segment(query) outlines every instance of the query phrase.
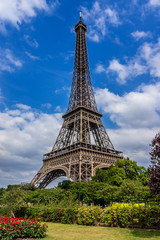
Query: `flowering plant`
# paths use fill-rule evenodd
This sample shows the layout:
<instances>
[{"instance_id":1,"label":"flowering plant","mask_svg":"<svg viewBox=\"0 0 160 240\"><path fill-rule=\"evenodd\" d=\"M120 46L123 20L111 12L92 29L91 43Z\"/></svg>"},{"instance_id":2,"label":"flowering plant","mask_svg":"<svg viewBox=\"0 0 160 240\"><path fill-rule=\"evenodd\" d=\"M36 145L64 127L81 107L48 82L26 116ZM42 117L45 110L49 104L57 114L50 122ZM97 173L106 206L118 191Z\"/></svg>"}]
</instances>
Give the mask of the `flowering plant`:
<instances>
[{"instance_id":1,"label":"flowering plant","mask_svg":"<svg viewBox=\"0 0 160 240\"><path fill-rule=\"evenodd\" d=\"M41 225L38 221L40 219L39 217L34 220L13 217L11 216L3 216L1 217L0 218L0 239L5 240L10 240L20 238L43 238L47 229L47 225L45 224Z\"/></svg>"}]
</instances>

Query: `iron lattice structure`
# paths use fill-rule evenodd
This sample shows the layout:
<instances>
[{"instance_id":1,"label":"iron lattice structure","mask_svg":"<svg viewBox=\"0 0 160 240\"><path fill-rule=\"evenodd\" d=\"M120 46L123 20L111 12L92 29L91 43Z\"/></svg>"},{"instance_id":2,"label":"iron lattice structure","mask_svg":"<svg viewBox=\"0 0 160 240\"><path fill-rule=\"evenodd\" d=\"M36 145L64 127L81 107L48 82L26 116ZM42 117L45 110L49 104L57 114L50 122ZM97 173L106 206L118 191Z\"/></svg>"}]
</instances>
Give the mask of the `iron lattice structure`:
<instances>
[{"instance_id":1,"label":"iron lattice structure","mask_svg":"<svg viewBox=\"0 0 160 240\"><path fill-rule=\"evenodd\" d=\"M66 176L74 181L89 181L94 174L97 168L107 168L112 164L114 165L117 159L123 159L122 152L115 150L115 149L105 129L101 120L102 115L98 111L94 95L89 65L86 40L86 33L87 29L86 25L82 22L80 16L80 21L75 25L76 38L75 55L71 90L67 112L63 115L64 121L58 136L51 152L44 154L43 165L42 167L31 181L31 183L35 184L40 188L44 188L52 181L58 177L62 176Z\"/></svg>"}]
</instances>

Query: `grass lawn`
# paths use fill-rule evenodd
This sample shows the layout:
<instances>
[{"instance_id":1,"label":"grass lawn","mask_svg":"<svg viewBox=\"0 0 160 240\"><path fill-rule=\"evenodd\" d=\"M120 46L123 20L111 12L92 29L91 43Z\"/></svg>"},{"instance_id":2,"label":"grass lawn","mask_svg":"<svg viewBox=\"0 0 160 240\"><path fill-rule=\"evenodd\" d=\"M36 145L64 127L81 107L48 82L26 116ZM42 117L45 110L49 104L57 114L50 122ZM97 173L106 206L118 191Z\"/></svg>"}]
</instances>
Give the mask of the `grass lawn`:
<instances>
[{"instance_id":1,"label":"grass lawn","mask_svg":"<svg viewBox=\"0 0 160 240\"><path fill-rule=\"evenodd\" d=\"M129 229L100 227L88 226L72 225L53 223L47 223L48 227L47 235L44 239L48 240L52 239L57 240L160 240L160 231L155 230Z\"/></svg>"}]
</instances>

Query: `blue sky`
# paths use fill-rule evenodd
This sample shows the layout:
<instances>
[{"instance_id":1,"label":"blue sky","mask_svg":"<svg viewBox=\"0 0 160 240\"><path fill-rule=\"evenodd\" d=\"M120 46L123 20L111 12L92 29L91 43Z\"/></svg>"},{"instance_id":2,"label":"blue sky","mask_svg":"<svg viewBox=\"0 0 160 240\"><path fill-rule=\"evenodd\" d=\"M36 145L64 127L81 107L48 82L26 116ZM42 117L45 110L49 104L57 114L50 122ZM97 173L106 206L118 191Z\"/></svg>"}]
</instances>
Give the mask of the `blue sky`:
<instances>
[{"instance_id":1,"label":"blue sky","mask_svg":"<svg viewBox=\"0 0 160 240\"><path fill-rule=\"evenodd\" d=\"M68 102L72 78L72 73L74 57L75 41L74 25L79 21L79 10L82 9L82 18L87 26L87 43L91 74L98 108L103 115L102 120L114 146L119 150L123 151L124 155L146 167L150 164L149 154L151 141L160 128L160 4L160 0L133 0L129 1L121 0L116 1L104 0L95 1L35 0L0 0L0 186L4 187L10 184L17 184L23 182L29 182L42 165L43 154L51 150L62 123L62 115L66 110Z\"/></svg>"}]
</instances>

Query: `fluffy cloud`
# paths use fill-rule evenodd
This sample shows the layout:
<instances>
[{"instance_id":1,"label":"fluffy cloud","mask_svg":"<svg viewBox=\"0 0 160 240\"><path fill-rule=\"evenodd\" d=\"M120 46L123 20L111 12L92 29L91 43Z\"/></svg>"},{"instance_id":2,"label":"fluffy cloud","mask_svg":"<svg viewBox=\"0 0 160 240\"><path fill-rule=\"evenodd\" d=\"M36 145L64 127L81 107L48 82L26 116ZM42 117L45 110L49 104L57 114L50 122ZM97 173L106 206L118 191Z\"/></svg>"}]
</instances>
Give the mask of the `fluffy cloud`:
<instances>
[{"instance_id":1,"label":"fluffy cloud","mask_svg":"<svg viewBox=\"0 0 160 240\"><path fill-rule=\"evenodd\" d=\"M151 34L148 30L147 32L141 31L134 31L136 32L132 32L131 34L134 39L135 37L135 41L136 39L137 41L144 38L151 37Z\"/></svg>"},{"instance_id":2,"label":"fluffy cloud","mask_svg":"<svg viewBox=\"0 0 160 240\"><path fill-rule=\"evenodd\" d=\"M17 68L18 68L22 67L23 63L21 60L14 56L14 55L11 50L7 49L0 49L0 72L5 71L12 72Z\"/></svg>"},{"instance_id":3,"label":"fluffy cloud","mask_svg":"<svg viewBox=\"0 0 160 240\"><path fill-rule=\"evenodd\" d=\"M137 61L132 60L127 64L129 65L124 65L120 63L119 62L119 61L115 59L111 61L107 70L107 73L112 72L112 73L116 73L118 75L117 80L120 84L124 84L126 81L126 79L131 79L129 78L137 77L139 75L146 73L146 67Z\"/></svg>"},{"instance_id":4,"label":"fluffy cloud","mask_svg":"<svg viewBox=\"0 0 160 240\"><path fill-rule=\"evenodd\" d=\"M157 42L158 43L149 43L145 42L138 50L136 55L130 60L127 60L125 64L120 63L119 60L115 59L111 60L108 67L106 67L102 64L98 64L96 67L96 72L99 73L105 72L107 74L111 73L117 75L116 79L120 84L124 84L128 80L136 77L140 75L148 73L153 77L160 77L160 37Z\"/></svg>"},{"instance_id":5,"label":"fluffy cloud","mask_svg":"<svg viewBox=\"0 0 160 240\"><path fill-rule=\"evenodd\" d=\"M155 7L160 6L160 0L149 0L148 4L151 6Z\"/></svg>"},{"instance_id":6,"label":"fluffy cloud","mask_svg":"<svg viewBox=\"0 0 160 240\"><path fill-rule=\"evenodd\" d=\"M110 25L116 26L120 24L120 20L119 20L117 12L113 9L109 7L101 7L98 1L95 1L91 9L90 10L85 7L81 6L82 12L82 16L86 23L87 23L88 31L87 35L92 41L99 42L106 35L107 31L106 25L109 23L110 23Z\"/></svg>"},{"instance_id":7,"label":"fluffy cloud","mask_svg":"<svg viewBox=\"0 0 160 240\"><path fill-rule=\"evenodd\" d=\"M159 106L160 98L160 81L154 85L144 85L140 87L136 91L128 93L122 96L117 95L111 92L107 89L96 89L96 100L100 108L103 112L108 114L112 122L116 123L118 129L107 130L114 145L119 149L124 151L124 155L129 157L139 162L139 164L146 165L146 167L149 163L149 145L151 141L160 128L160 104Z\"/></svg>"},{"instance_id":8,"label":"fluffy cloud","mask_svg":"<svg viewBox=\"0 0 160 240\"><path fill-rule=\"evenodd\" d=\"M9 23L10 24L17 28L23 23L21 22L28 22L31 18L36 17L37 13L37 11L42 11L49 12L56 7L59 3L58 1L55 1L50 5L47 4L46 0L6 0L4 1L0 1L0 28L2 32L5 32L5 25Z\"/></svg>"},{"instance_id":9,"label":"fluffy cloud","mask_svg":"<svg viewBox=\"0 0 160 240\"><path fill-rule=\"evenodd\" d=\"M1 170L0 178L5 184L9 184L11 179L12 179L14 183L29 182L42 165L43 154L50 151L58 134L62 121L61 114L55 114L51 115L47 114L34 110L30 107L22 104L17 104L14 109L6 109L2 112L0 112L0 148Z\"/></svg>"},{"instance_id":10,"label":"fluffy cloud","mask_svg":"<svg viewBox=\"0 0 160 240\"><path fill-rule=\"evenodd\" d=\"M108 89L98 89L96 92L96 100L100 107L104 112L109 113L112 121L116 123L119 127L132 128L152 128L155 126L160 126L160 114L159 116L160 106L159 104L160 100L160 82L154 85L146 85L139 87L137 91L132 92L128 93L123 96L116 95L113 93L108 91Z\"/></svg>"}]
</instances>

